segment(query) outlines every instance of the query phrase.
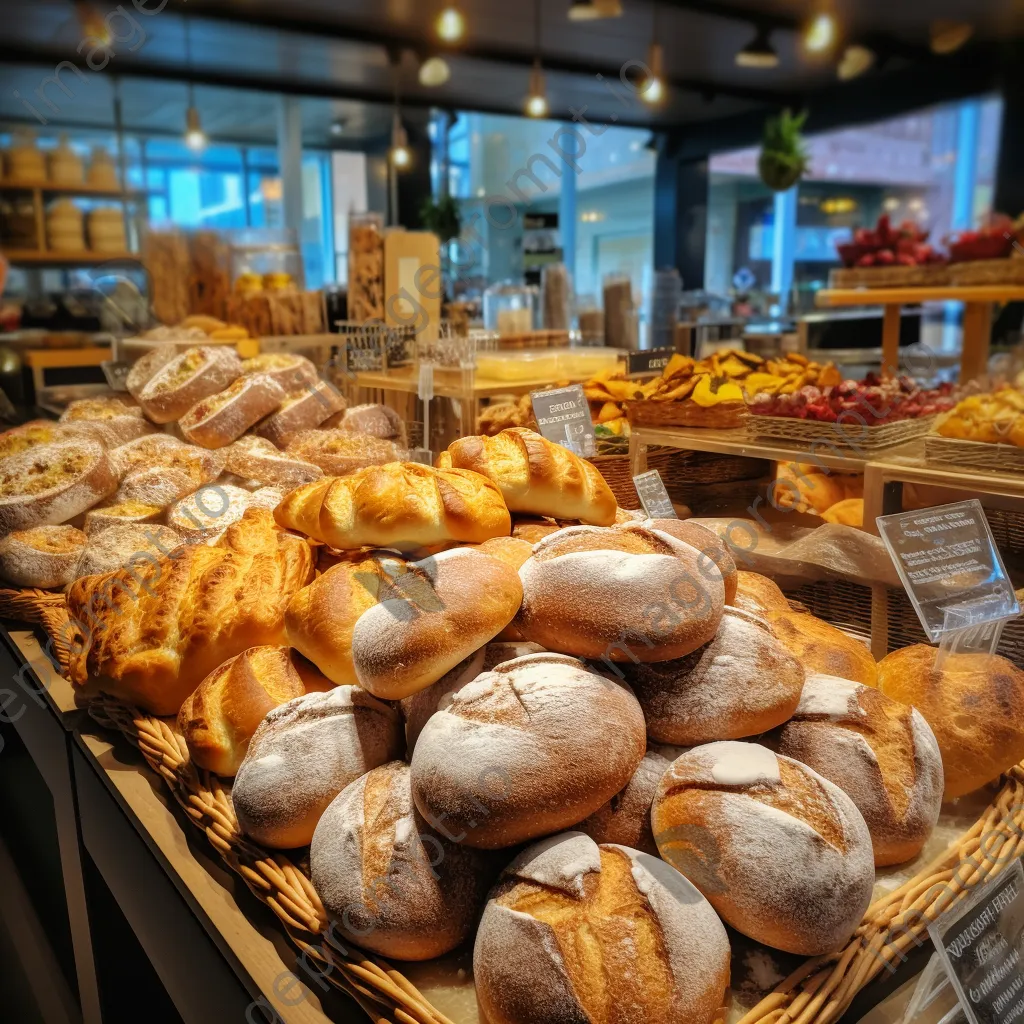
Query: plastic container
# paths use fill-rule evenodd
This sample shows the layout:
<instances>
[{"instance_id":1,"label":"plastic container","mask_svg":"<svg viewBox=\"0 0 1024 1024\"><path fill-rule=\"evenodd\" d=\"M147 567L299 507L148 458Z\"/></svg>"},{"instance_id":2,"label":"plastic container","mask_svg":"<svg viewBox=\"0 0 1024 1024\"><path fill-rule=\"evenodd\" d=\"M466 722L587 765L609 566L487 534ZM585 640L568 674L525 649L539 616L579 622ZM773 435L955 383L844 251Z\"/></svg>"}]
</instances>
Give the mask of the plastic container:
<instances>
[{"instance_id":1,"label":"plastic container","mask_svg":"<svg viewBox=\"0 0 1024 1024\"><path fill-rule=\"evenodd\" d=\"M593 295L585 295L579 297L577 301L577 315L580 344L584 346L601 346L605 345L604 315L603 311Z\"/></svg>"},{"instance_id":2,"label":"plastic container","mask_svg":"<svg viewBox=\"0 0 1024 1024\"><path fill-rule=\"evenodd\" d=\"M553 381L559 379L559 351L554 349L540 349L511 352L494 352L478 353L476 359L476 377L482 379L511 383L527 381Z\"/></svg>"},{"instance_id":3,"label":"plastic container","mask_svg":"<svg viewBox=\"0 0 1024 1024\"><path fill-rule=\"evenodd\" d=\"M303 263L295 231L288 229L246 229L230 234L231 279L238 291L247 293L254 290L252 286L258 277L262 289L265 281L270 277L279 284L289 277L293 286L299 290L303 289Z\"/></svg>"},{"instance_id":4,"label":"plastic container","mask_svg":"<svg viewBox=\"0 0 1024 1024\"><path fill-rule=\"evenodd\" d=\"M606 370L614 370L623 359L623 352L619 349L600 347L557 349L557 375L559 379L586 380Z\"/></svg>"},{"instance_id":5,"label":"plastic container","mask_svg":"<svg viewBox=\"0 0 1024 1024\"><path fill-rule=\"evenodd\" d=\"M525 334L538 328L538 293L536 288L511 281L506 281L491 286L485 291L483 300L485 329L497 332L501 337Z\"/></svg>"}]
</instances>

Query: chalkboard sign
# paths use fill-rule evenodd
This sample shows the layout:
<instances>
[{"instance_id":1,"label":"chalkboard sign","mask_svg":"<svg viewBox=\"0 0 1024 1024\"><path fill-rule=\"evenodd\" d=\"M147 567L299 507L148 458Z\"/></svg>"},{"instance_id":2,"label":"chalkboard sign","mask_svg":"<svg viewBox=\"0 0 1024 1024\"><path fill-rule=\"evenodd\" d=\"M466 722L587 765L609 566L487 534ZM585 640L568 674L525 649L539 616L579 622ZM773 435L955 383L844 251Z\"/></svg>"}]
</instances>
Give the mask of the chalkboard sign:
<instances>
[{"instance_id":1,"label":"chalkboard sign","mask_svg":"<svg viewBox=\"0 0 1024 1024\"><path fill-rule=\"evenodd\" d=\"M126 380L133 364L123 361L102 361L101 368L109 386L112 390L120 392L128 392Z\"/></svg>"},{"instance_id":2,"label":"chalkboard sign","mask_svg":"<svg viewBox=\"0 0 1024 1024\"><path fill-rule=\"evenodd\" d=\"M582 386L577 384L570 387L531 393L532 404L540 433L548 440L568 448L578 455L585 457L596 455L595 434L588 402L584 394Z\"/></svg>"},{"instance_id":3,"label":"chalkboard sign","mask_svg":"<svg viewBox=\"0 0 1024 1024\"><path fill-rule=\"evenodd\" d=\"M645 351L630 352L628 356L628 376L639 376L660 375L675 353L675 348L658 348Z\"/></svg>"},{"instance_id":4,"label":"chalkboard sign","mask_svg":"<svg viewBox=\"0 0 1024 1024\"><path fill-rule=\"evenodd\" d=\"M659 519L678 518L660 474L657 470L653 470L633 477L636 489L644 509L649 519Z\"/></svg>"},{"instance_id":5,"label":"chalkboard sign","mask_svg":"<svg viewBox=\"0 0 1024 1024\"><path fill-rule=\"evenodd\" d=\"M1007 1024L1024 1019L1024 872L1020 860L1016 860L961 904L929 926L929 933L958 995L962 1007L972 1024Z\"/></svg>"}]
</instances>

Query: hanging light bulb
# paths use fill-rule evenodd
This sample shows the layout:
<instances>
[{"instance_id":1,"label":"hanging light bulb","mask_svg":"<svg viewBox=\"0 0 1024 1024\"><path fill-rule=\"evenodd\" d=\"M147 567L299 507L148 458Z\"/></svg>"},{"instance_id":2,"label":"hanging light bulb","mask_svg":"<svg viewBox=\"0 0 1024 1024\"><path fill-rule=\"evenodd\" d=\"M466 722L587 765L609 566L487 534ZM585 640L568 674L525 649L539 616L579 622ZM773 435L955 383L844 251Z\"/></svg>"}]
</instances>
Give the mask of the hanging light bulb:
<instances>
[{"instance_id":1,"label":"hanging light bulb","mask_svg":"<svg viewBox=\"0 0 1024 1024\"><path fill-rule=\"evenodd\" d=\"M763 28L757 28L754 39L736 54L735 63L740 67L760 69L771 69L777 67L779 63L779 56L770 43L769 32Z\"/></svg>"},{"instance_id":2,"label":"hanging light bulb","mask_svg":"<svg viewBox=\"0 0 1024 1024\"><path fill-rule=\"evenodd\" d=\"M974 27L968 23L963 23L950 20L936 20L930 27L930 47L933 53L940 55L947 55L956 51L966 44L974 34Z\"/></svg>"},{"instance_id":3,"label":"hanging light bulb","mask_svg":"<svg viewBox=\"0 0 1024 1024\"><path fill-rule=\"evenodd\" d=\"M433 56L424 61L420 67L418 77L421 85L432 88L444 85L451 77L450 67L443 57Z\"/></svg>"},{"instance_id":4,"label":"hanging light bulb","mask_svg":"<svg viewBox=\"0 0 1024 1024\"><path fill-rule=\"evenodd\" d=\"M640 94L642 100L651 105L655 105L661 102L665 97L663 47L658 43L652 42L649 51L647 64L650 74Z\"/></svg>"},{"instance_id":5,"label":"hanging light bulb","mask_svg":"<svg viewBox=\"0 0 1024 1024\"><path fill-rule=\"evenodd\" d=\"M465 33L465 19L461 11L455 5L449 5L442 10L436 21L435 29L438 37L446 42L453 43L460 41Z\"/></svg>"},{"instance_id":6,"label":"hanging light bulb","mask_svg":"<svg viewBox=\"0 0 1024 1024\"><path fill-rule=\"evenodd\" d=\"M567 14L570 21L586 21L621 17L622 13L621 0L572 0Z\"/></svg>"},{"instance_id":7,"label":"hanging light bulb","mask_svg":"<svg viewBox=\"0 0 1024 1024\"><path fill-rule=\"evenodd\" d=\"M830 6L824 6L816 12L808 23L803 36L803 47L809 54L825 54L833 49L838 39L838 24Z\"/></svg>"},{"instance_id":8,"label":"hanging light bulb","mask_svg":"<svg viewBox=\"0 0 1024 1024\"><path fill-rule=\"evenodd\" d=\"M864 46L852 45L847 47L837 68L838 78L843 81L849 81L868 71L875 64L876 56L874 52Z\"/></svg>"},{"instance_id":9,"label":"hanging light bulb","mask_svg":"<svg viewBox=\"0 0 1024 1024\"><path fill-rule=\"evenodd\" d=\"M412 162L412 155L408 142L408 134L401 120L400 112L396 109L394 113L392 132L391 147L389 155L392 165L399 170L408 168Z\"/></svg>"},{"instance_id":10,"label":"hanging light bulb","mask_svg":"<svg viewBox=\"0 0 1024 1024\"><path fill-rule=\"evenodd\" d=\"M534 63L530 76L529 94L526 102L525 111L528 116L536 118L543 118L547 116L549 109L546 93L545 80L544 75L539 58Z\"/></svg>"},{"instance_id":11,"label":"hanging light bulb","mask_svg":"<svg viewBox=\"0 0 1024 1024\"><path fill-rule=\"evenodd\" d=\"M190 82L189 87L189 103L186 113L186 128L184 139L186 146L194 152L199 152L206 148L208 140L206 135L202 128L199 113L195 104L194 89Z\"/></svg>"}]
</instances>

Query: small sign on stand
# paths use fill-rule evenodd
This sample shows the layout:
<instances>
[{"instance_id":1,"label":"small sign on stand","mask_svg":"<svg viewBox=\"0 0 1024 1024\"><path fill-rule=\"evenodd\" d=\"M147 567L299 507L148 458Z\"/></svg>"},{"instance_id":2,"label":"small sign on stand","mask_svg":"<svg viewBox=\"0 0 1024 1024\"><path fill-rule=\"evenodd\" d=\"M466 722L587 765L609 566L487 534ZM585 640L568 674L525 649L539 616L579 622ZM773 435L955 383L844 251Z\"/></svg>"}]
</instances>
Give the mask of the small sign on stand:
<instances>
[{"instance_id":1,"label":"small sign on stand","mask_svg":"<svg viewBox=\"0 0 1024 1024\"><path fill-rule=\"evenodd\" d=\"M108 385L113 390L117 392L128 392L126 380L133 364L125 361L108 360L101 363L101 368Z\"/></svg>"},{"instance_id":2,"label":"small sign on stand","mask_svg":"<svg viewBox=\"0 0 1024 1024\"><path fill-rule=\"evenodd\" d=\"M627 366L628 376L648 376L661 374L675 353L675 348L658 348L642 351L630 352L627 358Z\"/></svg>"},{"instance_id":3,"label":"small sign on stand","mask_svg":"<svg viewBox=\"0 0 1024 1024\"><path fill-rule=\"evenodd\" d=\"M577 384L569 387L531 393L531 398L540 433L548 440L561 445L583 457L593 457L596 453L595 433L588 402L584 394L582 386Z\"/></svg>"},{"instance_id":4,"label":"small sign on stand","mask_svg":"<svg viewBox=\"0 0 1024 1024\"><path fill-rule=\"evenodd\" d=\"M648 519L666 519L678 517L659 472L655 469L633 477L636 489Z\"/></svg>"}]
</instances>

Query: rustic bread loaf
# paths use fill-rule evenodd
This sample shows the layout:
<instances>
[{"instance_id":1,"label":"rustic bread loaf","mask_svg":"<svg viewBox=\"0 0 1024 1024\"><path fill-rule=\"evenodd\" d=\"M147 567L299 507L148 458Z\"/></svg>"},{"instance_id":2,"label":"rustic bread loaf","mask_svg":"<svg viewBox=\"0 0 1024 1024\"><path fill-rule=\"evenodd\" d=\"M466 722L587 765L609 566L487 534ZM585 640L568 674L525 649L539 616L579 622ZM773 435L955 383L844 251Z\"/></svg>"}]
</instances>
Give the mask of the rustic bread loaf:
<instances>
[{"instance_id":1,"label":"rustic bread loaf","mask_svg":"<svg viewBox=\"0 0 1024 1024\"><path fill-rule=\"evenodd\" d=\"M117 397L102 397L71 401L61 416L59 422L75 432L91 437L109 449L155 432L157 428L144 417L142 409L131 400Z\"/></svg>"},{"instance_id":2,"label":"rustic bread loaf","mask_svg":"<svg viewBox=\"0 0 1024 1024\"><path fill-rule=\"evenodd\" d=\"M338 684L357 683L382 699L399 700L431 685L501 631L518 609L522 593L518 575L507 564L468 548L457 548L414 563L383 555L357 562L339 563L295 596L286 613L288 641Z\"/></svg>"},{"instance_id":3,"label":"rustic bread loaf","mask_svg":"<svg viewBox=\"0 0 1024 1024\"><path fill-rule=\"evenodd\" d=\"M876 685L877 669L875 661L865 644L832 625L807 613L790 611L769 612L766 618L781 643L800 660L806 671L835 676L870 686Z\"/></svg>"},{"instance_id":4,"label":"rustic bread loaf","mask_svg":"<svg viewBox=\"0 0 1024 1024\"><path fill-rule=\"evenodd\" d=\"M193 765L226 777L234 777L244 758L253 735L266 716L272 709L307 693L330 691L335 686L295 651L283 646L260 646L251 648L226 661L206 677L182 705L177 720L178 730L186 741Z\"/></svg>"},{"instance_id":5,"label":"rustic bread loaf","mask_svg":"<svg viewBox=\"0 0 1024 1024\"><path fill-rule=\"evenodd\" d=\"M209 484L176 502L168 508L166 515L167 525L177 531L183 543L192 544L208 543L212 539L219 539L230 525L241 520L246 510L253 505L253 493L229 484Z\"/></svg>"},{"instance_id":6,"label":"rustic bread loaf","mask_svg":"<svg viewBox=\"0 0 1024 1024\"><path fill-rule=\"evenodd\" d=\"M272 378L288 393L302 389L309 385L315 385L319 377L316 367L308 358L297 354L287 353L262 353L258 355L242 361L241 368L243 374L265 374Z\"/></svg>"},{"instance_id":7,"label":"rustic bread loaf","mask_svg":"<svg viewBox=\"0 0 1024 1024\"><path fill-rule=\"evenodd\" d=\"M76 439L77 435L74 429L51 420L33 420L0 433L0 460L19 453L35 446Z\"/></svg>"},{"instance_id":8,"label":"rustic bread loaf","mask_svg":"<svg viewBox=\"0 0 1024 1024\"><path fill-rule=\"evenodd\" d=\"M506 869L488 902L476 937L473 964L478 1000L489 1024L710 1024L719 1019L729 981L730 949L726 930L709 904L686 878L655 857L620 845L599 844L578 832L569 832L530 846Z\"/></svg>"},{"instance_id":9,"label":"rustic bread loaf","mask_svg":"<svg viewBox=\"0 0 1024 1024\"><path fill-rule=\"evenodd\" d=\"M206 449L221 449L238 438L248 429L279 406L285 395L283 388L270 376L263 374L253 374L239 377L224 390L199 400L180 418L178 426L187 440Z\"/></svg>"},{"instance_id":10,"label":"rustic bread loaf","mask_svg":"<svg viewBox=\"0 0 1024 1024\"><path fill-rule=\"evenodd\" d=\"M940 670L936 669L937 650L924 645L915 645L889 654L878 664L878 686L887 697L917 708L933 731L941 753L944 775L944 798L948 800L965 795L994 780L1024 758L1024 672L1000 656L977 654L957 654L948 656Z\"/></svg>"},{"instance_id":11,"label":"rustic bread loaf","mask_svg":"<svg viewBox=\"0 0 1024 1024\"><path fill-rule=\"evenodd\" d=\"M73 570L72 579L77 580L83 577L113 572L122 568L137 577L142 569L152 568L160 557L173 551L181 544L181 538L176 531L165 526L156 524L122 524L91 535Z\"/></svg>"},{"instance_id":12,"label":"rustic bread loaf","mask_svg":"<svg viewBox=\"0 0 1024 1024\"><path fill-rule=\"evenodd\" d=\"M623 665L622 670L643 708L649 739L682 747L754 736L787 722L797 707L806 675L800 662L780 644L765 621L740 610L726 606L715 638L688 656L672 661Z\"/></svg>"},{"instance_id":13,"label":"rustic bread loaf","mask_svg":"<svg viewBox=\"0 0 1024 1024\"><path fill-rule=\"evenodd\" d=\"M327 478L301 487L288 494L276 513L278 523L337 549L368 547L390 548L408 552L456 542L479 543L492 537L510 535L511 519L498 489L487 479L470 471L440 471L417 463L394 463L379 467L370 467L338 478Z\"/></svg>"},{"instance_id":14,"label":"rustic bread loaf","mask_svg":"<svg viewBox=\"0 0 1024 1024\"><path fill-rule=\"evenodd\" d=\"M344 788L378 766L399 757L403 746L400 718L395 710L357 687L344 686L300 696L270 710L251 738L246 756L239 766L232 789L232 801L241 828L252 840L275 849L299 848L310 843L322 814Z\"/></svg>"},{"instance_id":15,"label":"rustic bread loaf","mask_svg":"<svg viewBox=\"0 0 1024 1024\"><path fill-rule=\"evenodd\" d=\"M578 519L585 523L610 527L615 521L617 502L605 480L594 466L562 446L551 442L529 428L508 428L494 437L478 436L459 438L448 447L451 468L477 472L491 479L500 490L510 511L566 519Z\"/></svg>"},{"instance_id":16,"label":"rustic bread loaf","mask_svg":"<svg viewBox=\"0 0 1024 1024\"><path fill-rule=\"evenodd\" d=\"M627 528L569 527L536 543L532 556L520 569L524 594L522 607L513 624L522 637L554 651L608 661L668 661L691 653L714 637L724 608L724 585L717 568L692 547L665 534L639 525Z\"/></svg>"},{"instance_id":17,"label":"rustic bread loaf","mask_svg":"<svg viewBox=\"0 0 1024 1024\"><path fill-rule=\"evenodd\" d=\"M208 451L189 444L168 434L154 434L120 445L110 451L110 459L119 476L123 478L141 470L153 469L183 469L196 481L195 488L214 480L225 470L227 456L222 452Z\"/></svg>"},{"instance_id":18,"label":"rustic bread loaf","mask_svg":"<svg viewBox=\"0 0 1024 1024\"><path fill-rule=\"evenodd\" d=\"M525 541L533 545L548 536L564 528L554 520L549 518L512 515L512 536Z\"/></svg>"},{"instance_id":19,"label":"rustic bread loaf","mask_svg":"<svg viewBox=\"0 0 1024 1024\"><path fill-rule=\"evenodd\" d=\"M350 432L394 441L400 444L405 445L405 427L402 419L395 410L381 404L364 404L333 414L326 422L326 426Z\"/></svg>"},{"instance_id":20,"label":"rustic bread loaf","mask_svg":"<svg viewBox=\"0 0 1024 1024\"><path fill-rule=\"evenodd\" d=\"M311 882L331 918L345 938L371 951L400 960L426 960L441 956L461 944L473 931L492 877L487 858L477 850L455 844L421 817L411 798L409 766L397 760L375 768L347 786L326 809L313 836L310 852Z\"/></svg>"},{"instance_id":21,"label":"rustic bread loaf","mask_svg":"<svg viewBox=\"0 0 1024 1024\"><path fill-rule=\"evenodd\" d=\"M592 814L628 784L646 751L642 711L627 686L594 673L577 659L548 653L531 655L500 664L454 692L446 706L429 718L418 738L412 760L413 792L418 809L431 823L443 822L456 842L495 850L570 827Z\"/></svg>"},{"instance_id":22,"label":"rustic bread loaf","mask_svg":"<svg viewBox=\"0 0 1024 1024\"><path fill-rule=\"evenodd\" d=\"M13 585L21 587L56 588L66 586L72 580L75 567L88 541L86 534L74 527L61 525L45 525L21 531L15 531L0 539L0 576Z\"/></svg>"},{"instance_id":23,"label":"rustic bread loaf","mask_svg":"<svg viewBox=\"0 0 1024 1024\"><path fill-rule=\"evenodd\" d=\"M675 519L647 519L643 525L649 528L663 532L689 545L701 553L703 557L698 564L702 572L709 559L716 566L721 576L725 589L725 604L732 605L736 596L738 583L738 574L735 562L722 540L710 530L696 523ZM625 524L618 527L625 529L633 528L633 524Z\"/></svg>"},{"instance_id":24,"label":"rustic bread loaf","mask_svg":"<svg viewBox=\"0 0 1024 1024\"><path fill-rule=\"evenodd\" d=\"M140 525L157 522L164 510L159 506L129 501L95 508L86 513L83 527L85 534L91 537L112 526L131 525Z\"/></svg>"},{"instance_id":25,"label":"rustic bread loaf","mask_svg":"<svg viewBox=\"0 0 1024 1024\"><path fill-rule=\"evenodd\" d=\"M294 594L313 577L312 555L306 541L275 529L271 513L251 508L239 523L230 526L220 546L190 546L179 548L172 559L162 555L151 563L101 577L81 579L72 584L68 596L69 615L82 634L82 642L71 652L70 675L73 683L85 698L104 691L157 715L176 715L186 697L222 662L252 646L284 643L284 611Z\"/></svg>"},{"instance_id":26,"label":"rustic bread loaf","mask_svg":"<svg viewBox=\"0 0 1024 1024\"><path fill-rule=\"evenodd\" d=\"M126 387L130 395L137 400L148 382L164 367L178 356L179 352L175 344L163 344L153 348L134 363L126 378Z\"/></svg>"},{"instance_id":27,"label":"rustic bread loaf","mask_svg":"<svg viewBox=\"0 0 1024 1024\"><path fill-rule=\"evenodd\" d=\"M290 393L273 412L253 427L254 433L267 439L280 448L285 447L293 436L301 432L316 428L332 415L345 408L345 400L335 387L326 381L318 380Z\"/></svg>"},{"instance_id":28,"label":"rustic bread loaf","mask_svg":"<svg viewBox=\"0 0 1024 1024\"><path fill-rule=\"evenodd\" d=\"M860 813L848 795L806 766L754 743L722 742L696 747L676 760L662 779L652 812L652 829L662 857L691 880L728 924L758 942L804 957L837 951L849 940L870 904L875 879L871 837Z\"/></svg>"},{"instance_id":29,"label":"rustic bread loaf","mask_svg":"<svg viewBox=\"0 0 1024 1024\"><path fill-rule=\"evenodd\" d=\"M228 472L245 479L290 490L323 477L323 470L311 463L288 456L282 452L270 441L262 437L247 435L240 438L225 449L227 457L226 467Z\"/></svg>"},{"instance_id":30,"label":"rustic bread loaf","mask_svg":"<svg viewBox=\"0 0 1024 1024\"><path fill-rule=\"evenodd\" d=\"M810 675L793 718L762 741L777 752L803 763L847 793L863 816L871 834L876 868L906 862L919 854L938 820L943 792L943 764L934 735L919 711L887 697L877 689L829 676Z\"/></svg>"},{"instance_id":31,"label":"rustic bread loaf","mask_svg":"<svg viewBox=\"0 0 1024 1024\"><path fill-rule=\"evenodd\" d=\"M327 475L338 476L366 467L397 462L405 457L405 453L392 441L335 429L319 429L299 432L291 437L285 449L287 456L317 465Z\"/></svg>"},{"instance_id":32,"label":"rustic bread loaf","mask_svg":"<svg viewBox=\"0 0 1024 1024\"><path fill-rule=\"evenodd\" d=\"M474 549L506 563L518 571L532 555L533 545L519 538L502 536L491 538L478 545L473 545Z\"/></svg>"},{"instance_id":33,"label":"rustic bread loaf","mask_svg":"<svg viewBox=\"0 0 1024 1024\"><path fill-rule=\"evenodd\" d=\"M222 391L242 374L242 367L237 355L229 346L204 346L188 349L161 367L144 385L136 396L147 417L158 424L177 420L202 399Z\"/></svg>"},{"instance_id":34,"label":"rustic bread loaf","mask_svg":"<svg viewBox=\"0 0 1024 1024\"><path fill-rule=\"evenodd\" d=\"M789 612L791 607L783 592L773 580L759 574L742 570L737 572L737 590L733 603L735 607L761 617L765 617L772 612Z\"/></svg>"}]
</instances>

